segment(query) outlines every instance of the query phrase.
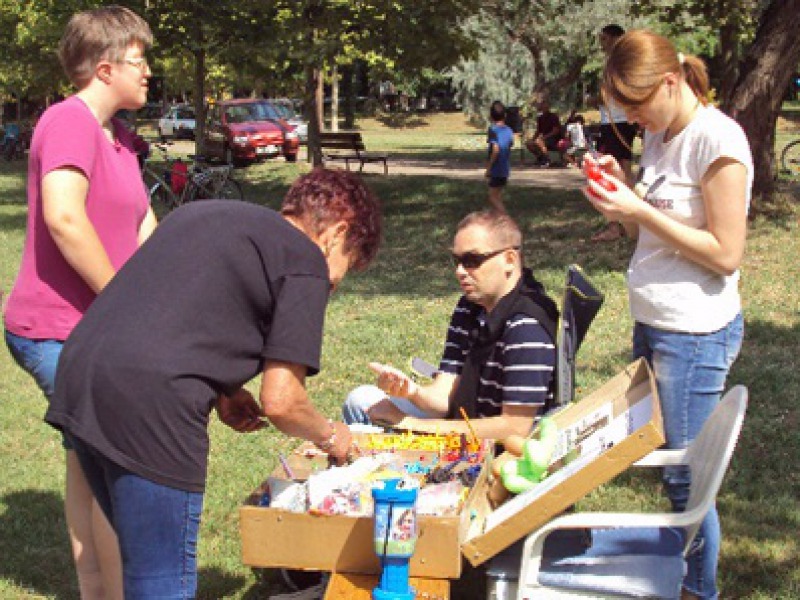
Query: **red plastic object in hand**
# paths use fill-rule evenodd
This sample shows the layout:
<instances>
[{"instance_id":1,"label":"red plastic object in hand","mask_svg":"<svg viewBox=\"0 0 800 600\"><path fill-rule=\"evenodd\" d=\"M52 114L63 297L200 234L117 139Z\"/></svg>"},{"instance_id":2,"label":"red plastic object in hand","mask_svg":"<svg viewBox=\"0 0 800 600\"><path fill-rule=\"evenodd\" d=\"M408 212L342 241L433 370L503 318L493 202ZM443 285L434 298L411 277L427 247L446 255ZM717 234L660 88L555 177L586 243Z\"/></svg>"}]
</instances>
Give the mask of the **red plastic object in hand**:
<instances>
[{"instance_id":1,"label":"red plastic object in hand","mask_svg":"<svg viewBox=\"0 0 800 600\"><path fill-rule=\"evenodd\" d=\"M598 181L597 179L597 184L604 189L612 192L618 190L615 184L609 180L602 177Z\"/></svg>"},{"instance_id":2,"label":"red plastic object in hand","mask_svg":"<svg viewBox=\"0 0 800 600\"><path fill-rule=\"evenodd\" d=\"M590 163L586 163L584 169L586 175L589 180L599 181L603 179L602 171L598 165Z\"/></svg>"},{"instance_id":3,"label":"red plastic object in hand","mask_svg":"<svg viewBox=\"0 0 800 600\"><path fill-rule=\"evenodd\" d=\"M617 190L617 186L607 179L606 179L602 170L597 164L585 163L584 171L588 179L594 181L604 189L612 192Z\"/></svg>"},{"instance_id":4,"label":"red plastic object in hand","mask_svg":"<svg viewBox=\"0 0 800 600\"><path fill-rule=\"evenodd\" d=\"M595 192L594 192L592 188L587 186L585 189L588 195L589 195L593 198L598 200L602 200L603 198Z\"/></svg>"}]
</instances>

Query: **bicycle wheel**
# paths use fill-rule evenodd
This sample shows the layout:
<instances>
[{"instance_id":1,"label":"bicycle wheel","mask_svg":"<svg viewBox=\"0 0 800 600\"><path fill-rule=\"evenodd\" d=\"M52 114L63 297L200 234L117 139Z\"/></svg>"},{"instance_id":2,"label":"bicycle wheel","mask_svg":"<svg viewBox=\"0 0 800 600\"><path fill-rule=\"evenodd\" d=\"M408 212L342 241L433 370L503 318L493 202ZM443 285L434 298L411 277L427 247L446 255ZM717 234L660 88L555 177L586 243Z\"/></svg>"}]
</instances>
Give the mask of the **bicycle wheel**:
<instances>
[{"instance_id":1,"label":"bicycle wheel","mask_svg":"<svg viewBox=\"0 0 800 600\"><path fill-rule=\"evenodd\" d=\"M203 173L201 173L191 178L183 195L183 201L186 203L198 200L210 199L215 197L214 183L212 179Z\"/></svg>"},{"instance_id":2,"label":"bicycle wheel","mask_svg":"<svg viewBox=\"0 0 800 600\"><path fill-rule=\"evenodd\" d=\"M149 201L154 210L165 209L166 211L170 211L176 207L176 196L160 182L156 182L149 190Z\"/></svg>"},{"instance_id":3,"label":"bicycle wheel","mask_svg":"<svg viewBox=\"0 0 800 600\"><path fill-rule=\"evenodd\" d=\"M796 140L784 147L781 156L781 163L783 171L793 179L800 179L800 140Z\"/></svg>"},{"instance_id":4,"label":"bicycle wheel","mask_svg":"<svg viewBox=\"0 0 800 600\"><path fill-rule=\"evenodd\" d=\"M223 199L236 200L240 201L244 199L241 185L236 181L232 179L226 179L218 193L218 198Z\"/></svg>"}]
</instances>

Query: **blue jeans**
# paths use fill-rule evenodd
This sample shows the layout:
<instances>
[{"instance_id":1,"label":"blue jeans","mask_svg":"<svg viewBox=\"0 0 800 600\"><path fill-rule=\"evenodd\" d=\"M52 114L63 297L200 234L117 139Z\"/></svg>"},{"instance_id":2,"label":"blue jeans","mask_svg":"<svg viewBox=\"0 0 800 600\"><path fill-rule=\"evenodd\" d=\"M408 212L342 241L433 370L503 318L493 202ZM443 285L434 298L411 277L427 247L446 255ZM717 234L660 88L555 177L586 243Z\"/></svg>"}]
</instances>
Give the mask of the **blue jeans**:
<instances>
[{"instance_id":1,"label":"blue jeans","mask_svg":"<svg viewBox=\"0 0 800 600\"><path fill-rule=\"evenodd\" d=\"M369 409L383 399L388 399L404 413L417 418L435 418L435 416L422 411L408 399L396 397L390 397L381 389L373 385L362 385L352 390L348 395L342 408L343 421L348 424L364 424L371 425L372 423L367 413Z\"/></svg>"},{"instance_id":2,"label":"blue jeans","mask_svg":"<svg viewBox=\"0 0 800 600\"><path fill-rule=\"evenodd\" d=\"M706 420L720 400L729 370L738 355L744 335L743 318L740 314L721 330L708 334L690 334L665 331L639 323L634 327L633 348L635 358L643 357L647 359L654 371L662 410L666 437L666 447L670 449L684 449L697 436ZM702 525L687 558L687 573L683 584L685 589L701 598L715 600L718 596L716 585L717 564L720 544L720 528L716 508L711 508ZM664 484L674 511L679 512L685 509L688 500L691 477L688 467L666 467L664 471Z\"/></svg>"},{"instance_id":3,"label":"blue jeans","mask_svg":"<svg viewBox=\"0 0 800 600\"><path fill-rule=\"evenodd\" d=\"M123 566L124 593L126 600L185 600L195 598L197 587L197 569L196 552L203 502L203 493L184 491L158 484L134 474L112 462L78 439L67 434L74 447L86 477L95 497L117 533Z\"/></svg>"},{"instance_id":4,"label":"blue jeans","mask_svg":"<svg viewBox=\"0 0 800 600\"><path fill-rule=\"evenodd\" d=\"M57 367L64 342L59 340L39 340L22 337L5 330L5 340L11 354L17 364L25 371L31 375L49 402L54 392ZM62 435L62 444L65 449L71 449L65 438Z\"/></svg>"},{"instance_id":5,"label":"blue jeans","mask_svg":"<svg viewBox=\"0 0 800 600\"><path fill-rule=\"evenodd\" d=\"M32 376L48 400L52 397L54 392L57 363L64 343L58 340L35 340L16 335L5 329L5 340L11 354L17 364Z\"/></svg>"}]
</instances>

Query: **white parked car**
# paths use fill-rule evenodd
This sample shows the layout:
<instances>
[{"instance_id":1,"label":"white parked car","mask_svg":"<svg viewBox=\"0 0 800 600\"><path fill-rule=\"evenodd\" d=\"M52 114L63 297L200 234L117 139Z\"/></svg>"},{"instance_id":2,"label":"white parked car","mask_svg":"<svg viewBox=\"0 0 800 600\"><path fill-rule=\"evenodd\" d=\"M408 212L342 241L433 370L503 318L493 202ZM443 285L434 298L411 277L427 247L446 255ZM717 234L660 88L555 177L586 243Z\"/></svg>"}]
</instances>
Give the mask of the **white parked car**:
<instances>
[{"instance_id":1,"label":"white parked car","mask_svg":"<svg viewBox=\"0 0 800 600\"><path fill-rule=\"evenodd\" d=\"M159 135L163 140L169 137L180 138L188 138L193 139L195 135L196 121L193 107L186 105L177 105L169 108L165 114L158 120L158 131Z\"/></svg>"},{"instance_id":2,"label":"white parked car","mask_svg":"<svg viewBox=\"0 0 800 600\"><path fill-rule=\"evenodd\" d=\"M296 111L294 103L288 99L272 99L268 101L274 106L284 120L295 128L295 130L301 143L306 143L308 136L308 124Z\"/></svg>"}]
</instances>

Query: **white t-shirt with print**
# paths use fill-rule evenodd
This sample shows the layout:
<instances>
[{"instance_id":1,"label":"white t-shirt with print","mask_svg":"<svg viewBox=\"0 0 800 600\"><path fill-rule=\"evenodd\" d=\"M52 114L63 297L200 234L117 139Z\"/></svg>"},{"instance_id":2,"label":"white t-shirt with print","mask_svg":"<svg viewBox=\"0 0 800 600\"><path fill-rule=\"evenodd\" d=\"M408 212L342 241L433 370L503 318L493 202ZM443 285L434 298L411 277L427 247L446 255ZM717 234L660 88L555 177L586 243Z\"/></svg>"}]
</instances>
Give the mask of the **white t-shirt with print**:
<instances>
[{"instance_id":1,"label":"white t-shirt with print","mask_svg":"<svg viewBox=\"0 0 800 600\"><path fill-rule=\"evenodd\" d=\"M708 333L720 330L735 317L742 307L738 290L739 271L729 276L721 275L682 256L680 252L660 239L645 227L640 226L637 246L628 268L628 287L631 312L635 320L661 329L691 333ZM749 209L753 174L753 162L748 142L741 127L724 113L713 107L699 107L693 119L677 136L665 143L663 133L646 133L640 165L640 181L650 189L644 199L663 213L681 223L699 229L707 227L707 219L701 189L701 181L711 164L721 157L728 157L744 164L747 170L746 204Z\"/></svg>"}]
</instances>

